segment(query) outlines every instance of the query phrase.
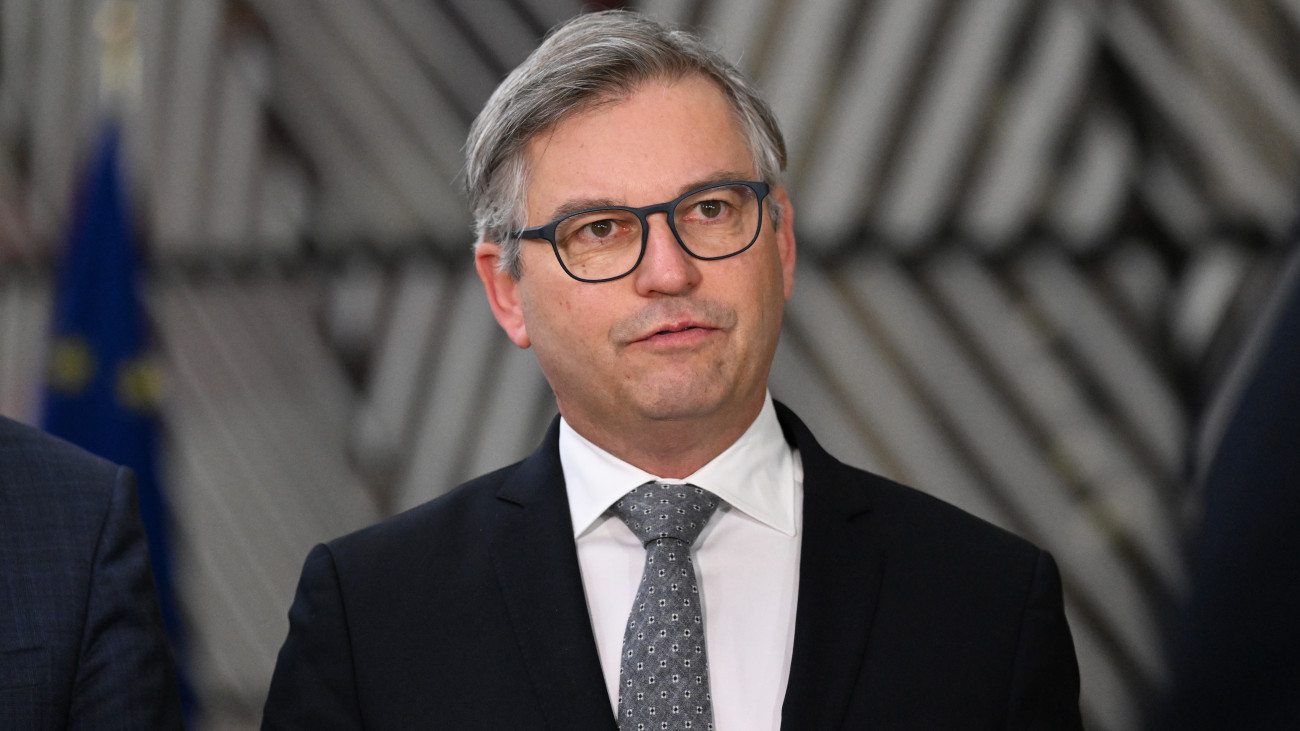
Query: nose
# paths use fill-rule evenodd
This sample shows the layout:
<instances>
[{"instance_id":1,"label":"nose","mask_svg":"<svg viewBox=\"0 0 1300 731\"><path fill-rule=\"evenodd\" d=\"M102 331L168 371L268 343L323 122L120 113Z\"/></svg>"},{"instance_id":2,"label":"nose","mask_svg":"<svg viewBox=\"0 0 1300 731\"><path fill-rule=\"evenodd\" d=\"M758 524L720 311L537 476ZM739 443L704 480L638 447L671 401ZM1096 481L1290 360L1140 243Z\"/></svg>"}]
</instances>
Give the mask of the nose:
<instances>
[{"instance_id":1,"label":"nose","mask_svg":"<svg viewBox=\"0 0 1300 731\"><path fill-rule=\"evenodd\" d=\"M648 297L655 294L678 295L685 294L699 284L700 278L699 262L687 253L678 242L668 224L666 215L654 214L646 218L647 227L645 251L641 261L633 275L638 293Z\"/></svg>"}]
</instances>

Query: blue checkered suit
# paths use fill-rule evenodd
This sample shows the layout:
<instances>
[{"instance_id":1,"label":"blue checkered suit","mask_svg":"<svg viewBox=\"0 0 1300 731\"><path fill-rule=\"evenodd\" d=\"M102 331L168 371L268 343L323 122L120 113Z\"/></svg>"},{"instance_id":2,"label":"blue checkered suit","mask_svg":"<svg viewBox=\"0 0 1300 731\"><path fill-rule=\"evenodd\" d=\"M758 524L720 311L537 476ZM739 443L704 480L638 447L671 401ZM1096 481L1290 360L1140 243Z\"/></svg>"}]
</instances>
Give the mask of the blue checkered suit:
<instances>
[{"instance_id":1,"label":"blue checkered suit","mask_svg":"<svg viewBox=\"0 0 1300 731\"><path fill-rule=\"evenodd\" d=\"M0 417L0 729L167 729L183 727L173 659L162 628L145 539L139 519L133 473L39 431Z\"/></svg>"}]
</instances>

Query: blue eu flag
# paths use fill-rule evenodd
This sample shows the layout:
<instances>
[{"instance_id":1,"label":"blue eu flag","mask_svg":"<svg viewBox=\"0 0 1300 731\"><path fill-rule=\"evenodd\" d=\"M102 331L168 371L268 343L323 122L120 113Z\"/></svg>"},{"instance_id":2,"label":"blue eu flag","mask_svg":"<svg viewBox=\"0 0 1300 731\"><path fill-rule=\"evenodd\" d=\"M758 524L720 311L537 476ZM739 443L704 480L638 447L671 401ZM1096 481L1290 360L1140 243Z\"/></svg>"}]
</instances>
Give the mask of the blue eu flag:
<instances>
[{"instance_id":1,"label":"blue eu flag","mask_svg":"<svg viewBox=\"0 0 1300 731\"><path fill-rule=\"evenodd\" d=\"M149 350L146 324L140 295L139 266L127 197L120 171L120 134L116 125L105 126L78 191L67 247L56 284L48 381L44 409L44 429L103 457L131 468L137 475L140 511L146 531L164 622L175 647L181 648L181 623L176 601L168 543L169 515L157 478L156 455L159 425L156 408L159 372Z\"/></svg>"}]
</instances>

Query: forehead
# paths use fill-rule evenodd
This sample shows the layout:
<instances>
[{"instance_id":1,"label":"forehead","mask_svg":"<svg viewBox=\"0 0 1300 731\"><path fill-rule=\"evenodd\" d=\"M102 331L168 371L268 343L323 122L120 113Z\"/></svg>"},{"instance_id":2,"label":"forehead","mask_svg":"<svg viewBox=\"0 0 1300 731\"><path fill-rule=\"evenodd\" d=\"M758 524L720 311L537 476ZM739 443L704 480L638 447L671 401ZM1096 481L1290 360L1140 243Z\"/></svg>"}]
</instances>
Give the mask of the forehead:
<instances>
[{"instance_id":1,"label":"forehead","mask_svg":"<svg viewBox=\"0 0 1300 731\"><path fill-rule=\"evenodd\" d=\"M650 81L568 117L530 141L525 154L528 170L527 198L530 223L575 200L594 204L647 205L670 199L696 185L716 180L723 174L750 179L755 176L753 158L744 134L722 92L711 80L694 76L672 81Z\"/></svg>"}]
</instances>

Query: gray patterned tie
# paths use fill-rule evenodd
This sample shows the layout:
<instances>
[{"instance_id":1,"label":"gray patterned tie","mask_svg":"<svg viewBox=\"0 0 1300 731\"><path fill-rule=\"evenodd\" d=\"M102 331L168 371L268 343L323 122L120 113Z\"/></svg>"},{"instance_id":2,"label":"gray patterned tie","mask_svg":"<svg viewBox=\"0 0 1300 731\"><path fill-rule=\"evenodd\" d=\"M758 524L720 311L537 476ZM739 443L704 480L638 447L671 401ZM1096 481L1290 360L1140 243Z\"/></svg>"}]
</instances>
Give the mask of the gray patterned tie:
<instances>
[{"instance_id":1,"label":"gray patterned tie","mask_svg":"<svg viewBox=\"0 0 1300 731\"><path fill-rule=\"evenodd\" d=\"M646 546L646 563L624 636L618 708L619 731L707 730L714 729L701 603L690 549L719 504L719 498L694 485L675 485L650 482L638 487L612 506L612 510Z\"/></svg>"}]
</instances>

